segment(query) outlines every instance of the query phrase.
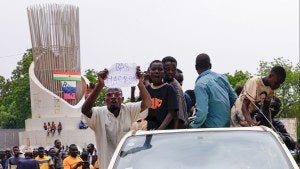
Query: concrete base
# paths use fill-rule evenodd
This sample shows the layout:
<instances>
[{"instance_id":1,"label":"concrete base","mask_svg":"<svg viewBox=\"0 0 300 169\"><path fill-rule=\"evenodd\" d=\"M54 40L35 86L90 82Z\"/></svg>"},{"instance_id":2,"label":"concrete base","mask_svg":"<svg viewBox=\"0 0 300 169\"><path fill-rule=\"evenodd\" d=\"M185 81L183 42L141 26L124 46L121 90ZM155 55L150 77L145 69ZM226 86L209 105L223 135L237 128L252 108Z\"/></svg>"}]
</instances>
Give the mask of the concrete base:
<instances>
[{"instance_id":1,"label":"concrete base","mask_svg":"<svg viewBox=\"0 0 300 169\"><path fill-rule=\"evenodd\" d=\"M25 122L26 130L19 133L19 144L28 147L35 148L40 146L47 147L52 147L54 144L54 140L60 139L63 145L67 145L74 144L78 145L80 147L85 148L87 144L91 143L95 144L95 139L94 132L90 128L86 129L79 129L79 122L84 118L80 117L67 117L65 118L57 117L50 118L28 119ZM57 125L60 121L62 124L62 130L59 136L57 129L53 136L51 132L47 137L47 131L43 127L44 122L48 122L52 123L52 121Z\"/></svg>"},{"instance_id":2,"label":"concrete base","mask_svg":"<svg viewBox=\"0 0 300 169\"><path fill-rule=\"evenodd\" d=\"M47 136L47 131L30 131L20 132L19 135L19 143L20 143L26 147L30 147L31 149L36 148L40 146L42 146L48 150L51 146L52 148L56 139L60 139L62 143L62 145L66 146L71 144L75 144L80 148L78 149L85 148L90 143L96 144L95 143L95 138L94 133L91 129L87 128L89 129L62 130L62 131L59 136L56 130L56 133L52 136L51 132L49 136Z\"/></svg>"},{"instance_id":3,"label":"concrete base","mask_svg":"<svg viewBox=\"0 0 300 169\"><path fill-rule=\"evenodd\" d=\"M30 84L31 102L32 118L25 121L25 131L19 133L19 145L21 146L35 148L41 146L46 147L53 147L55 139L60 139L63 145L77 144L80 147L85 148L87 144L91 143L95 144L95 139L94 132L90 129L79 129L79 123L83 118L80 110L82 105L84 101L84 97L77 105L71 105L67 102L61 98L54 94L43 86L36 77L34 73L34 64L32 63L29 69ZM53 121L57 126L60 121L62 124L62 131L60 135L56 132L52 137L51 133L48 137L47 132L44 128L44 123L48 123L49 121L51 125ZM83 77L82 77L84 85L89 82Z\"/></svg>"}]
</instances>

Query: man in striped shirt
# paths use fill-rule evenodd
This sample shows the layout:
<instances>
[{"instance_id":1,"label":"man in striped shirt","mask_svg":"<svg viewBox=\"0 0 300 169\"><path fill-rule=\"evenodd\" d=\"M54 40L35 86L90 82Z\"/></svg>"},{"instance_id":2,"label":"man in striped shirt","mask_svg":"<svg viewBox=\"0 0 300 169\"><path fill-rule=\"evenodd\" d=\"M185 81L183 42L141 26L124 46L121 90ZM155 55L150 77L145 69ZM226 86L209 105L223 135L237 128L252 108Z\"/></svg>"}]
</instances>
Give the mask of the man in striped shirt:
<instances>
[{"instance_id":1,"label":"man in striped shirt","mask_svg":"<svg viewBox=\"0 0 300 169\"><path fill-rule=\"evenodd\" d=\"M39 147L38 150L38 155L35 159L39 164L40 169L54 169L53 162L48 156L45 156L45 152L44 147Z\"/></svg>"}]
</instances>

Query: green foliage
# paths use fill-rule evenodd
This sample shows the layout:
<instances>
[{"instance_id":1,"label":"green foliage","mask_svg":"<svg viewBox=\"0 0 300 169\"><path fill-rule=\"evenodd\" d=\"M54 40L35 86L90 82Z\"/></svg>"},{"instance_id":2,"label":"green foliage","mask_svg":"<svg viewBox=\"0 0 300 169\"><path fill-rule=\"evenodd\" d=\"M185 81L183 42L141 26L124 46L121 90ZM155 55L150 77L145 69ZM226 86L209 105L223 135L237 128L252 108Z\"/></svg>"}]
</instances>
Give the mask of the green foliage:
<instances>
[{"instance_id":1,"label":"green foliage","mask_svg":"<svg viewBox=\"0 0 300 169\"><path fill-rule=\"evenodd\" d=\"M97 72L93 69L89 69L85 71L85 75L84 76L91 82L89 83L96 84L98 83L97 75ZM95 104L95 106L103 106L105 104L104 99L104 95L107 88L105 86L100 92Z\"/></svg>"},{"instance_id":2,"label":"green foliage","mask_svg":"<svg viewBox=\"0 0 300 169\"><path fill-rule=\"evenodd\" d=\"M91 83L96 84L98 82L97 77L97 72L93 69L89 69L85 71L85 75L84 75L90 82Z\"/></svg>"},{"instance_id":3,"label":"green foliage","mask_svg":"<svg viewBox=\"0 0 300 169\"><path fill-rule=\"evenodd\" d=\"M6 80L0 75L0 88L1 92L0 93L1 97L0 102L1 109L0 110L1 128L24 128L25 124L25 120L31 116L30 94L29 77L29 67L32 61L32 54L31 50L27 50L27 53L24 54L21 61L18 62L15 70L13 70L11 79Z\"/></svg>"},{"instance_id":4,"label":"green foliage","mask_svg":"<svg viewBox=\"0 0 300 169\"><path fill-rule=\"evenodd\" d=\"M234 89L239 86L244 85L249 78L252 77L250 73L246 71L247 72L239 71L236 70L234 74L235 75L231 75L228 73L225 74L227 77L233 89Z\"/></svg>"},{"instance_id":5,"label":"green foliage","mask_svg":"<svg viewBox=\"0 0 300 169\"><path fill-rule=\"evenodd\" d=\"M295 90L294 95L295 93L294 97L298 98L296 99L295 100L294 105L291 106L291 110L292 108L294 112L296 116L295 116L297 119L297 134L299 138L300 134L300 64L299 62L297 66L296 66L293 78L295 83Z\"/></svg>"}]
</instances>

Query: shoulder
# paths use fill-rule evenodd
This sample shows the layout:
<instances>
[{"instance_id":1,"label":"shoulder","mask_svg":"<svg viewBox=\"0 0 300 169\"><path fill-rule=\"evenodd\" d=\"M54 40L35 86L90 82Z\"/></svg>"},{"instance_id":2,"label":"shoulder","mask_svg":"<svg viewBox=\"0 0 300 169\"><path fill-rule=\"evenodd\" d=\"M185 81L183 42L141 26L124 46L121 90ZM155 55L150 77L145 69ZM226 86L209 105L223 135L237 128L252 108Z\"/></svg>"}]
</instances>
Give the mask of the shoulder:
<instances>
[{"instance_id":1,"label":"shoulder","mask_svg":"<svg viewBox=\"0 0 300 169\"><path fill-rule=\"evenodd\" d=\"M71 156L68 155L64 160L69 160Z\"/></svg>"},{"instance_id":2,"label":"shoulder","mask_svg":"<svg viewBox=\"0 0 300 169\"><path fill-rule=\"evenodd\" d=\"M255 76L250 78L246 81L246 84L251 83L258 83L262 82L262 78L259 76Z\"/></svg>"},{"instance_id":3,"label":"shoulder","mask_svg":"<svg viewBox=\"0 0 300 169\"><path fill-rule=\"evenodd\" d=\"M210 83L212 83L214 80L215 79L218 77L218 74L209 70L207 71L206 71L202 73L197 77L195 85L200 87L204 87Z\"/></svg>"},{"instance_id":4,"label":"shoulder","mask_svg":"<svg viewBox=\"0 0 300 169\"><path fill-rule=\"evenodd\" d=\"M132 110L136 110L136 109L141 107L141 101L137 101L139 102L130 102L123 104L121 104L121 110L125 111Z\"/></svg>"},{"instance_id":5,"label":"shoulder","mask_svg":"<svg viewBox=\"0 0 300 169\"><path fill-rule=\"evenodd\" d=\"M140 106L141 105L141 101L136 101L138 102L134 102L122 103L121 105L121 109L124 108L131 107Z\"/></svg>"},{"instance_id":6,"label":"shoulder","mask_svg":"<svg viewBox=\"0 0 300 169\"><path fill-rule=\"evenodd\" d=\"M163 87L162 85L162 88L174 88L172 84L170 84L166 83Z\"/></svg>"},{"instance_id":7,"label":"shoulder","mask_svg":"<svg viewBox=\"0 0 300 169\"><path fill-rule=\"evenodd\" d=\"M181 87L180 83L174 78L174 80L172 82L173 85L171 85L175 88L176 88L180 89Z\"/></svg>"},{"instance_id":8,"label":"shoulder","mask_svg":"<svg viewBox=\"0 0 300 169\"><path fill-rule=\"evenodd\" d=\"M165 90L168 92L172 92L176 93L176 87L169 84L166 84L166 85L161 88L167 89Z\"/></svg>"}]
</instances>

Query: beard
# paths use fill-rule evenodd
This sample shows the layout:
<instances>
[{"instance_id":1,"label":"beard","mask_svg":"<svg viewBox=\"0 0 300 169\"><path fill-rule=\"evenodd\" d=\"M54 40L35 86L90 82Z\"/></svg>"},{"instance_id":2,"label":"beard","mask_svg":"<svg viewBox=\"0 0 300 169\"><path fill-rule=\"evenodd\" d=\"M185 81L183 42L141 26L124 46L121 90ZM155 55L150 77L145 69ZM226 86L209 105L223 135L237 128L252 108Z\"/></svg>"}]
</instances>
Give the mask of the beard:
<instances>
[{"instance_id":1,"label":"beard","mask_svg":"<svg viewBox=\"0 0 300 169\"><path fill-rule=\"evenodd\" d=\"M120 106L115 104L112 104L107 108L112 112L120 109Z\"/></svg>"}]
</instances>

